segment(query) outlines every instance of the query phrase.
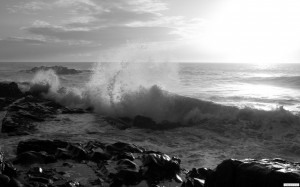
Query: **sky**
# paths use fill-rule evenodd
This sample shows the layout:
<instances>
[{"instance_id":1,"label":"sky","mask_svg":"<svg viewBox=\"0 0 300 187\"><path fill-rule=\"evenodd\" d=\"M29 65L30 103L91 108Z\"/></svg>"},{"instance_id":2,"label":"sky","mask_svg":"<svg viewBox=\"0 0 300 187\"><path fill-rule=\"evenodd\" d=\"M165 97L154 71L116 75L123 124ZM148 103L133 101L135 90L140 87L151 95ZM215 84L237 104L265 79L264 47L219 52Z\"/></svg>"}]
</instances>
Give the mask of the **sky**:
<instances>
[{"instance_id":1,"label":"sky","mask_svg":"<svg viewBox=\"0 0 300 187\"><path fill-rule=\"evenodd\" d=\"M125 61L153 61L186 62L249 62L253 63L300 62L300 0L197 0L191 1L173 0L52 0L0 0L0 61L4 62L15 61L30 61L47 62L51 61L66 62Z\"/></svg>"}]
</instances>

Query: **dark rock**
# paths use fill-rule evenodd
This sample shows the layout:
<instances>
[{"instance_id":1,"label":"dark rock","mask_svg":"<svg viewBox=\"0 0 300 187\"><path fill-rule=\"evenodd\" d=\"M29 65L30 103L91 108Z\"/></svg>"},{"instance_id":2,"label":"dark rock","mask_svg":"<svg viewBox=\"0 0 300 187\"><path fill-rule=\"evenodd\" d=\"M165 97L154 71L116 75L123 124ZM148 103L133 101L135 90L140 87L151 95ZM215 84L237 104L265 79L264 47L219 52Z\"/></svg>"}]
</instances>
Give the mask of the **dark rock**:
<instances>
[{"instance_id":1,"label":"dark rock","mask_svg":"<svg viewBox=\"0 0 300 187\"><path fill-rule=\"evenodd\" d=\"M121 153L116 156L115 158L116 160L127 159L133 161L135 158L133 154L131 153L124 152L126 153Z\"/></svg>"},{"instance_id":2,"label":"dark rock","mask_svg":"<svg viewBox=\"0 0 300 187\"><path fill-rule=\"evenodd\" d=\"M120 118L104 117L104 120L111 125L121 130L124 130L131 127L131 124L126 122L127 121L124 121Z\"/></svg>"},{"instance_id":3,"label":"dark rock","mask_svg":"<svg viewBox=\"0 0 300 187\"><path fill-rule=\"evenodd\" d=\"M89 157L87 152L84 148L83 149L81 145L77 144L68 143L70 144L67 147L68 150L72 157L72 159L75 159L79 161L85 160L89 160Z\"/></svg>"},{"instance_id":4,"label":"dark rock","mask_svg":"<svg viewBox=\"0 0 300 187\"><path fill-rule=\"evenodd\" d=\"M122 181L123 184L128 185L135 185L141 182L141 175L139 172L139 166L133 162L127 159L122 159L124 160L120 160L117 164L118 164L118 172L115 176L116 179Z\"/></svg>"},{"instance_id":5,"label":"dark rock","mask_svg":"<svg viewBox=\"0 0 300 187\"><path fill-rule=\"evenodd\" d=\"M194 178L194 187L204 187L204 183L199 179L198 178Z\"/></svg>"},{"instance_id":6,"label":"dark rock","mask_svg":"<svg viewBox=\"0 0 300 187\"><path fill-rule=\"evenodd\" d=\"M23 94L16 83L14 82L10 82L12 83L0 83L0 97L21 97Z\"/></svg>"},{"instance_id":7,"label":"dark rock","mask_svg":"<svg viewBox=\"0 0 300 187\"><path fill-rule=\"evenodd\" d=\"M213 170L212 170L208 168L200 168L197 170L198 176L197 174L197 178L205 180L205 179L213 173Z\"/></svg>"},{"instance_id":8,"label":"dark rock","mask_svg":"<svg viewBox=\"0 0 300 187\"><path fill-rule=\"evenodd\" d=\"M40 167L34 167L30 168L30 170L28 171L28 175L29 174L37 176L35 175L41 175L43 173L43 169Z\"/></svg>"},{"instance_id":9,"label":"dark rock","mask_svg":"<svg viewBox=\"0 0 300 187\"><path fill-rule=\"evenodd\" d=\"M52 155L47 155L46 153L42 152L29 151L29 152L22 153L17 156L13 163L15 164L26 165L30 165L36 163L43 164L52 163L56 161L55 157Z\"/></svg>"},{"instance_id":10,"label":"dark rock","mask_svg":"<svg viewBox=\"0 0 300 187\"><path fill-rule=\"evenodd\" d=\"M62 66L41 66L37 67L33 67L32 69L28 70L22 70L21 72L31 73L35 73L39 71L44 71L53 70L56 74L61 75L66 75L77 74L85 72L89 72L89 70L78 70Z\"/></svg>"},{"instance_id":11,"label":"dark rock","mask_svg":"<svg viewBox=\"0 0 300 187\"><path fill-rule=\"evenodd\" d=\"M17 175L17 170L13 165L12 163L6 161L5 163L4 161L4 167L2 171L2 174L6 175L10 177L16 177Z\"/></svg>"},{"instance_id":12,"label":"dark rock","mask_svg":"<svg viewBox=\"0 0 300 187\"><path fill-rule=\"evenodd\" d=\"M34 151L38 152L43 151L47 152L49 154L55 154L57 150L57 148L65 148L69 145L68 142L66 142L58 140L45 140L32 139L28 140L19 142L17 149L17 154L19 154L30 151Z\"/></svg>"},{"instance_id":13,"label":"dark rock","mask_svg":"<svg viewBox=\"0 0 300 187\"><path fill-rule=\"evenodd\" d=\"M6 175L0 174L0 186L7 186L10 181L10 178Z\"/></svg>"},{"instance_id":14,"label":"dark rock","mask_svg":"<svg viewBox=\"0 0 300 187\"><path fill-rule=\"evenodd\" d=\"M51 184L54 182L50 179L49 179L42 177L37 177L29 175L29 180L41 183L47 184Z\"/></svg>"},{"instance_id":15,"label":"dark rock","mask_svg":"<svg viewBox=\"0 0 300 187\"><path fill-rule=\"evenodd\" d=\"M158 154L153 153L149 154L143 155L143 166L144 168L148 168L145 172L145 176L150 184L156 184L157 181L159 181L167 179L172 179L176 178L176 174L180 172L180 160L175 158L170 158L168 155L164 154Z\"/></svg>"},{"instance_id":16,"label":"dark rock","mask_svg":"<svg viewBox=\"0 0 300 187\"><path fill-rule=\"evenodd\" d=\"M41 122L48 118L54 117L58 110L58 108L49 106L46 104L53 102L47 100L31 96L27 96L25 97L20 99L16 101L7 108L7 112L2 122L2 130L0 130L4 133L14 133L17 135L24 133L26 134L29 133L36 131L35 124L34 126L33 122Z\"/></svg>"},{"instance_id":17,"label":"dark rock","mask_svg":"<svg viewBox=\"0 0 300 187\"><path fill-rule=\"evenodd\" d=\"M299 164L292 163L285 161L284 163L272 160L265 159L261 160L254 160L250 159L242 160L234 160L230 159L232 160L227 160L218 165L215 172L214 172L206 179L205 186L208 187L216 187L220 186L225 187L248 187L252 186L261 187L267 186L278 187L282 187L284 183L300 183L300 177Z\"/></svg>"},{"instance_id":18,"label":"dark rock","mask_svg":"<svg viewBox=\"0 0 300 187\"><path fill-rule=\"evenodd\" d=\"M148 117L138 115L134 118L133 122L133 126L139 128L153 129L157 129L158 127L157 128L157 123L155 121Z\"/></svg>"},{"instance_id":19,"label":"dark rock","mask_svg":"<svg viewBox=\"0 0 300 187\"><path fill-rule=\"evenodd\" d=\"M95 162L99 162L105 160L107 160L111 158L111 156L105 152L102 148L98 148L94 150L91 156L91 160Z\"/></svg>"},{"instance_id":20,"label":"dark rock","mask_svg":"<svg viewBox=\"0 0 300 187\"><path fill-rule=\"evenodd\" d=\"M194 186L193 182L189 179L186 179L188 180L186 181L183 183L182 183L181 187L194 187Z\"/></svg>"},{"instance_id":21,"label":"dark rock","mask_svg":"<svg viewBox=\"0 0 300 187\"><path fill-rule=\"evenodd\" d=\"M183 181L181 177L177 174L176 174L174 179L176 179L174 180L178 183L182 183Z\"/></svg>"},{"instance_id":22,"label":"dark rock","mask_svg":"<svg viewBox=\"0 0 300 187\"><path fill-rule=\"evenodd\" d=\"M11 178L10 182L9 183L9 187L24 187L24 185L18 180L14 178Z\"/></svg>"},{"instance_id":23,"label":"dark rock","mask_svg":"<svg viewBox=\"0 0 300 187\"><path fill-rule=\"evenodd\" d=\"M58 159L66 160L67 159L72 159L73 156L71 155L67 149L61 148L57 148L57 150L55 154L55 157Z\"/></svg>"},{"instance_id":24,"label":"dark rock","mask_svg":"<svg viewBox=\"0 0 300 187\"><path fill-rule=\"evenodd\" d=\"M117 154L125 152L134 153L142 153L143 151L141 149L134 145L126 143L120 142L119 142L106 146L106 151L110 153L111 154Z\"/></svg>"}]
</instances>

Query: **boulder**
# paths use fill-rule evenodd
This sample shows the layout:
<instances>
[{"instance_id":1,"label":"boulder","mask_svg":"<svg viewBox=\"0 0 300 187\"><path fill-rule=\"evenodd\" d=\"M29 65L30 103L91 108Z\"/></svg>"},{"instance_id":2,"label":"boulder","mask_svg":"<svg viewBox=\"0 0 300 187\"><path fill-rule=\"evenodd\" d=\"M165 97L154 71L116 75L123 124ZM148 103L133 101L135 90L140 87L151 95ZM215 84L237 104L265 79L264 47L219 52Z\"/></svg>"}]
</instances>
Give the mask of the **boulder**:
<instances>
[{"instance_id":1,"label":"boulder","mask_svg":"<svg viewBox=\"0 0 300 187\"><path fill-rule=\"evenodd\" d=\"M238 160L229 159L224 161L218 165L216 169L211 175L207 177L205 184L206 187L249 187L253 186L260 187L270 186L275 187L282 187L284 183L300 183L300 164L294 163L279 159L274 159L272 160L268 159L256 160L252 159Z\"/></svg>"},{"instance_id":2,"label":"boulder","mask_svg":"<svg viewBox=\"0 0 300 187\"><path fill-rule=\"evenodd\" d=\"M59 140L44 140L34 139L30 139L25 141L20 141L17 147L17 154L19 154L30 151L34 151L38 152L43 151L47 152L49 154L55 154L57 150L57 148L66 148L69 144L70 143L66 142Z\"/></svg>"},{"instance_id":3,"label":"boulder","mask_svg":"<svg viewBox=\"0 0 300 187\"><path fill-rule=\"evenodd\" d=\"M177 173L181 172L180 171L180 160L174 157L172 158L165 154L161 154L151 153L143 155L143 167L147 169L143 172L145 172L145 176L150 184L156 184L158 180L159 181L169 179L169 180L178 178L177 177Z\"/></svg>"},{"instance_id":4,"label":"boulder","mask_svg":"<svg viewBox=\"0 0 300 187\"><path fill-rule=\"evenodd\" d=\"M138 115L134 118L133 122L133 126L138 128L153 129L157 129L158 127L157 128L157 123L155 121L148 117Z\"/></svg>"},{"instance_id":5,"label":"boulder","mask_svg":"<svg viewBox=\"0 0 300 187\"><path fill-rule=\"evenodd\" d=\"M30 151L29 152L25 152L18 155L14 161L13 163L15 164L26 165L30 165L36 163L41 164L45 164L52 163L56 161L55 157L52 155L48 155L48 154L44 152L40 152Z\"/></svg>"},{"instance_id":6,"label":"boulder","mask_svg":"<svg viewBox=\"0 0 300 187\"><path fill-rule=\"evenodd\" d=\"M23 95L23 94L16 83L15 82L7 83L2 83L4 82L0 83L0 97L19 97Z\"/></svg>"}]
</instances>

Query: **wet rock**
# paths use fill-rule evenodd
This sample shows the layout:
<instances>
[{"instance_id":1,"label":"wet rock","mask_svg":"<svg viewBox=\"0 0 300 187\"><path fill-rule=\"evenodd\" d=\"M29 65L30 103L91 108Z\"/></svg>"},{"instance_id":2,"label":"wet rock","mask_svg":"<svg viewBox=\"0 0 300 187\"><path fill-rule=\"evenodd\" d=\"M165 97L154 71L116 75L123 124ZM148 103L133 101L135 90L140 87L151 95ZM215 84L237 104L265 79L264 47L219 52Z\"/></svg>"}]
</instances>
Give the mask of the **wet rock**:
<instances>
[{"instance_id":1,"label":"wet rock","mask_svg":"<svg viewBox=\"0 0 300 187\"><path fill-rule=\"evenodd\" d=\"M133 126L138 128L153 129L157 129L157 123L155 121L148 117L138 115L134 118L133 122Z\"/></svg>"},{"instance_id":2,"label":"wet rock","mask_svg":"<svg viewBox=\"0 0 300 187\"><path fill-rule=\"evenodd\" d=\"M131 127L131 124L126 122L127 121L124 121L120 118L104 117L104 120L111 125L121 130L124 130Z\"/></svg>"},{"instance_id":3,"label":"wet rock","mask_svg":"<svg viewBox=\"0 0 300 187\"><path fill-rule=\"evenodd\" d=\"M197 171L198 175L196 176L197 178L205 180L205 179L213 173L213 170L212 170L208 168L199 168Z\"/></svg>"},{"instance_id":4,"label":"wet rock","mask_svg":"<svg viewBox=\"0 0 300 187\"><path fill-rule=\"evenodd\" d=\"M91 161L95 162L99 162L105 160L107 160L111 158L111 156L105 152L102 148L98 148L94 150L91 156Z\"/></svg>"},{"instance_id":5,"label":"wet rock","mask_svg":"<svg viewBox=\"0 0 300 187\"><path fill-rule=\"evenodd\" d=\"M33 181L46 184L53 184L53 181L50 179L49 179L42 177L37 177L29 175L30 176L28 176L30 181Z\"/></svg>"},{"instance_id":6,"label":"wet rock","mask_svg":"<svg viewBox=\"0 0 300 187\"><path fill-rule=\"evenodd\" d=\"M11 178L10 182L9 183L9 187L24 187L24 185L18 180L14 178Z\"/></svg>"},{"instance_id":7,"label":"wet rock","mask_svg":"<svg viewBox=\"0 0 300 187\"><path fill-rule=\"evenodd\" d=\"M10 178L6 175L0 174L0 186L4 186L8 185L9 181L10 183Z\"/></svg>"},{"instance_id":8,"label":"wet rock","mask_svg":"<svg viewBox=\"0 0 300 187\"><path fill-rule=\"evenodd\" d=\"M2 174L6 175L10 177L16 177L17 175L17 170L13 165L12 163L6 161L6 163L5 161L3 165L4 167L2 171Z\"/></svg>"},{"instance_id":9,"label":"wet rock","mask_svg":"<svg viewBox=\"0 0 300 187\"><path fill-rule=\"evenodd\" d=\"M74 159L80 161L84 160L88 160L89 158L87 151L83 148L82 147L81 145L77 144L68 143L70 144L67 147L68 150L72 157L72 159Z\"/></svg>"},{"instance_id":10,"label":"wet rock","mask_svg":"<svg viewBox=\"0 0 300 187\"><path fill-rule=\"evenodd\" d=\"M38 152L43 151L47 152L48 154L52 154L56 153L58 147L59 148L65 148L69 145L68 142L66 142L58 140L43 140L35 139L32 139L28 140L19 142L17 149L17 154L20 154L24 152L30 151L34 151Z\"/></svg>"},{"instance_id":11,"label":"wet rock","mask_svg":"<svg viewBox=\"0 0 300 187\"><path fill-rule=\"evenodd\" d=\"M7 83L2 83L4 82L0 83L0 97L19 97L23 95L23 94L16 83L15 82Z\"/></svg>"},{"instance_id":12,"label":"wet rock","mask_svg":"<svg viewBox=\"0 0 300 187\"><path fill-rule=\"evenodd\" d=\"M132 161L136 159L135 158L133 154L131 153L130 153L124 152L126 153L121 153L116 156L115 158L116 160L127 159Z\"/></svg>"},{"instance_id":13,"label":"wet rock","mask_svg":"<svg viewBox=\"0 0 300 187\"><path fill-rule=\"evenodd\" d=\"M23 153L22 153L18 155L16 159L15 159L13 163L15 164L26 165L30 165L36 163L43 164L52 163L56 161L55 157L52 155L48 155L44 152L40 152L31 151Z\"/></svg>"},{"instance_id":14,"label":"wet rock","mask_svg":"<svg viewBox=\"0 0 300 187\"><path fill-rule=\"evenodd\" d=\"M139 166L133 162L127 159L122 159L124 160L120 160L117 164L118 164L118 172L115 176L114 178L118 180L122 181L123 184L128 185L135 185L141 182L141 174L139 171Z\"/></svg>"},{"instance_id":15,"label":"wet rock","mask_svg":"<svg viewBox=\"0 0 300 187\"><path fill-rule=\"evenodd\" d=\"M122 142L119 142L106 146L106 151L110 153L111 154L117 154L125 152L134 153L142 153L143 151L141 149L134 145Z\"/></svg>"},{"instance_id":16,"label":"wet rock","mask_svg":"<svg viewBox=\"0 0 300 187\"><path fill-rule=\"evenodd\" d=\"M204 181L203 180L201 181L200 179L196 178L194 178L194 187L204 187Z\"/></svg>"},{"instance_id":17,"label":"wet rock","mask_svg":"<svg viewBox=\"0 0 300 187\"><path fill-rule=\"evenodd\" d=\"M4 133L15 133L16 135L24 133L31 133L35 131L36 131L35 124L34 126L33 122L39 122L43 121L48 118L53 117L57 110L58 109L46 106L47 102L51 102L46 100L37 98L32 96L27 96L18 100L12 104L7 108L7 112L2 122L2 130L0 130Z\"/></svg>"},{"instance_id":18,"label":"wet rock","mask_svg":"<svg viewBox=\"0 0 300 187\"><path fill-rule=\"evenodd\" d=\"M55 157L58 159L66 160L67 159L72 159L72 156L67 149L61 148L57 148L57 150L55 154Z\"/></svg>"},{"instance_id":19,"label":"wet rock","mask_svg":"<svg viewBox=\"0 0 300 187\"><path fill-rule=\"evenodd\" d=\"M285 183L300 183L300 165L295 163L291 163L286 161L282 162L282 161L265 159L261 160L245 159L247 160L226 160L219 164L216 169L207 179L205 183L205 187L216 187L220 186L225 187L245 187L254 186L259 187L268 186L281 187Z\"/></svg>"},{"instance_id":20,"label":"wet rock","mask_svg":"<svg viewBox=\"0 0 300 187\"><path fill-rule=\"evenodd\" d=\"M33 67L32 69L26 70L21 70L21 72L31 73L35 73L39 71L44 71L53 70L56 74L60 75L64 75L77 74L85 72L89 72L89 70L78 70L62 66L41 66L37 67Z\"/></svg>"},{"instance_id":21,"label":"wet rock","mask_svg":"<svg viewBox=\"0 0 300 187\"><path fill-rule=\"evenodd\" d=\"M167 179L172 179L176 178L176 174L180 172L180 160L176 158L170 158L168 155L164 154L159 154L152 153L144 155L143 156L143 167L146 168L145 175L150 184L154 184L158 181L164 180Z\"/></svg>"},{"instance_id":22,"label":"wet rock","mask_svg":"<svg viewBox=\"0 0 300 187\"><path fill-rule=\"evenodd\" d=\"M183 181L181 177L177 174L175 176L175 181L178 183L182 183Z\"/></svg>"}]
</instances>

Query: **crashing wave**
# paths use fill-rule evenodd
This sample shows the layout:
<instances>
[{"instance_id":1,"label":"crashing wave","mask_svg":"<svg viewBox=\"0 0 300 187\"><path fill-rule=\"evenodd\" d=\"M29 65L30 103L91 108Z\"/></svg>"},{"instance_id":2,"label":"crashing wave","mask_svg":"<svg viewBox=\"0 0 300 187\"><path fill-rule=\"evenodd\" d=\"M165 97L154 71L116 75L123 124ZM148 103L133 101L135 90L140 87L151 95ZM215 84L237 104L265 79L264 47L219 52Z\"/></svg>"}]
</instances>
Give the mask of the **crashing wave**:
<instances>
[{"instance_id":1,"label":"crashing wave","mask_svg":"<svg viewBox=\"0 0 300 187\"><path fill-rule=\"evenodd\" d=\"M30 92L37 93L41 93L46 97L67 106L72 107L93 108L94 112L105 115L117 117L128 117L133 118L138 115L147 116L158 122L166 120L184 125L223 124L236 124L241 122L245 122L254 128L271 128L275 125L292 126L298 126L300 122L299 116L295 115L281 107L272 111L267 111L250 108L246 108L240 109L236 107L223 105L197 99L182 96L172 93L172 89L177 86L173 84L175 81L170 82L170 79L176 79L176 71L167 64L133 64L124 62L115 64L100 64L96 67L89 83L84 88L65 88L61 87L59 78L54 71L50 70L37 72L30 85Z\"/></svg>"}]
</instances>

